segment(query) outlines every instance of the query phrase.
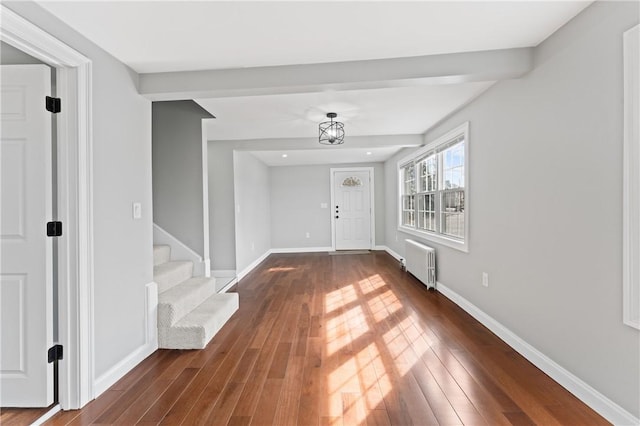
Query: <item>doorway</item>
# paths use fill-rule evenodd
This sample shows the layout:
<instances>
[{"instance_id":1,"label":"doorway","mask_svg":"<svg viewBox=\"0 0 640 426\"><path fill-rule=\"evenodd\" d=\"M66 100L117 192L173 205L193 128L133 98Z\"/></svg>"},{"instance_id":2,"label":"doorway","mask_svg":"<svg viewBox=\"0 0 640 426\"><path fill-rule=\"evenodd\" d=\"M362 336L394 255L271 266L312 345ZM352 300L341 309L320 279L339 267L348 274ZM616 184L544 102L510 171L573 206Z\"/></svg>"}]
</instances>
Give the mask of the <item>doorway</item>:
<instances>
[{"instance_id":1,"label":"doorway","mask_svg":"<svg viewBox=\"0 0 640 426\"><path fill-rule=\"evenodd\" d=\"M93 297L93 250L92 191L93 187L91 109L91 61L86 57L40 28L23 18L4 5L0 5L2 16L0 28L0 40L56 69L57 95L62 99L63 111L58 117L57 136L57 192L55 201L58 207L58 221L63 222L63 234L58 239L57 263L58 267L58 317L59 328L58 343L63 346L63 357L59 364L59 401L62 409L80 408L93 398L93 345L91 341Z\"/></svg>"},{"instance_id":2,"label":"doorway","mask_svg":"<svg viewBox=\"0 0 640 426\"><path fill-rule=\"evenodd\" d=\"M331 209L332 245L334 250L368 250L373 248L375 235L374 202L374 179L372 167L355 167L353 168L331 168Z\"/></svg>"}]
</instances>

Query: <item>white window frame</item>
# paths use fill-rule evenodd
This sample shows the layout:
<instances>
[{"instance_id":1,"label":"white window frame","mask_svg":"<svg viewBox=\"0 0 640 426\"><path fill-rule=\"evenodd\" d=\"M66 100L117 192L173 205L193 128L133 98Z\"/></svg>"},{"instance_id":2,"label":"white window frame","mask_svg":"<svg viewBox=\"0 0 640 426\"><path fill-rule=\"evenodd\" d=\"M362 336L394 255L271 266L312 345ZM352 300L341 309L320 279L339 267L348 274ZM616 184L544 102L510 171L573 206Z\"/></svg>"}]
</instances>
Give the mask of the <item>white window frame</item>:
<instances>
[{"instance_id":1,"label":"white window frame","mask_svg":"<svg viewBox=\"0 0 640 426\"><path fill-rule=\"evenodd\" d=\"M398 231L404 232L432 242L444 245L468 253L469 237L469 143L469 122L465 122L428 144L398 161L397 165L398 193L397 205ZM414 203L416 214L414 218L415 227L403 226L403 187L404 183L401 178L403 168L409 163L415 164L443 146L460 137L464 136L464 237L460 239L440 233L441 210L439 197L436 195L436 231L425 231L417 228L418 221L417 212L418 201L416 193ZM438 174L440 180L442 171L441 161L438 159ZM418 169L414 171L417 186L419 183ZM436 194L443 192L439 189Z\"/></svg>"},{"instance_id":2,"label":"white window frame","mask_svg":"<svg viewBox=\"0 0 640 426\"><path fill-rule=\"evenodd\" d=\"M630 29L623 34L624 58L624 131L623 168L623 323L640 331L640 126L639 122L640 106L640 88L639 67L640 55L638 51L640 44L640 24Z\"/></svg>"}]
</instances>

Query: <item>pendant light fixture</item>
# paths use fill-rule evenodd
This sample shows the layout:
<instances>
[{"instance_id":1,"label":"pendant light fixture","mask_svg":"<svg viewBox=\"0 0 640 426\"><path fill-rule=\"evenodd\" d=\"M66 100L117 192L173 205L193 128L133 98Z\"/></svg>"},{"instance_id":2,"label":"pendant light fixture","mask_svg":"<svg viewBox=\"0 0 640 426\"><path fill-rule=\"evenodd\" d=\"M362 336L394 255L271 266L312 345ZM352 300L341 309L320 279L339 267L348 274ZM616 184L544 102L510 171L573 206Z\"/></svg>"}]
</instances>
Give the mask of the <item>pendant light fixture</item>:
<instances>
[{"instance_id":1,"label":"pendant light fixture","mask_svg":"<svg viewBox=\"0 0 640 426\"><path fill-rule=\"evenodd\" d=\"M319 128L319 143L327 145L338 145L344 143L344 123L337 121L332 120L337 117L337 113L331 112L325 115L331 120L320 123Z\"/></svg>"}]
</instances>

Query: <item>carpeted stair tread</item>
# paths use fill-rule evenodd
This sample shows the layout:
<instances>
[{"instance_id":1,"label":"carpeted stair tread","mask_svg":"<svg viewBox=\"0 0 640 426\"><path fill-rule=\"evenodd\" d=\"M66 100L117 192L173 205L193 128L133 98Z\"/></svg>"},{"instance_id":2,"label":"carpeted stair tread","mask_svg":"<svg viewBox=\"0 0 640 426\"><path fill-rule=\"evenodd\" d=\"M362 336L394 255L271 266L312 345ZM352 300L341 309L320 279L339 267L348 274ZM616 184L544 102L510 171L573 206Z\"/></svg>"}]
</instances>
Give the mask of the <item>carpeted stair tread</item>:
<instances>
[{"instance_id":1,"label":"carpeted stair tread","mask_svg":"<svg viewBox=\"0 0 640 426\"><path fill-rule=\"evenodd\" d=\"M158 307L158 326L167 327L174 324L202 303L206 299L216 293L216 279L204 277L193 277L174 286L159 294Z\"/></svg>"},{"instance_id":2,"label":"carpeted stair tread","mask_svg":"<svg viewBox=\"0 0 640 426\"><path fill-rule=\"evenodd\" d=\"M154 261L153 265L156 266L170 261L171 249L169 245L153 245L153 257Z\"/></svg>"},{"instance_id":3,"label":"carpeted stair tread","mask_svg":"<svg viewBox=\"0 0 640 426\"><path fill-rule=\"evenodd\" d=\"M154 280L158 286L158 292L161 293L182 282L191 278L193 273L193 262L189 261L169 261L156 266L154 266Z\"/></svg>"},{"instance_id":4,"label":"carpeted stair tread","mask_svg":"<svg viewBox=\"0 0 640 426\"><path fill-rule=\"evenodd\" d=\"M196 308L173 325L169 327L159 327L159 348L185 349L203 349L211 339L235 312L238 308L239 304L239 298L237 293L213 294Z\"/></svg>"}]
</instances>

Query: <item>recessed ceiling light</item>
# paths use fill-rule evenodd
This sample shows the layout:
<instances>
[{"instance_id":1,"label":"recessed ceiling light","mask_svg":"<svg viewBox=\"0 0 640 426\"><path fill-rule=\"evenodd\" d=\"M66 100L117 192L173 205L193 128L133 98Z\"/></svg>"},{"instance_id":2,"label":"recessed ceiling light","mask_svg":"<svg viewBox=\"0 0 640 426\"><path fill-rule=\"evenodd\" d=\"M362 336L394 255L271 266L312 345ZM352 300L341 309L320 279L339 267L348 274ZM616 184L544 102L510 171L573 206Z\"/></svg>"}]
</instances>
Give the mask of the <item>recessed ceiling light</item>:
<instances>
[{"instance_id":1,"label":"recessed ceiling light","mask_svg":"<svg viewBox=\"0 0 640 426\"><path fill-rule=\"evenodd\" d=\"M289 156L286 154L282 154L282 158L286 158Z\"/></svg>"},{"instance_id":2,"label":"recessed ceiling light","mask_svg":"<svg viewBox=\"0 0 640 426\"><path fill-rule=\"evenodd\" d=\"M367 155L372 155L372 152L371 151L367 151L366 154Z\"/></svg>"}]
</instances>

